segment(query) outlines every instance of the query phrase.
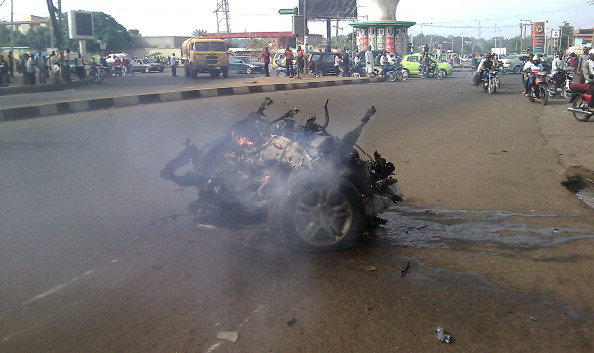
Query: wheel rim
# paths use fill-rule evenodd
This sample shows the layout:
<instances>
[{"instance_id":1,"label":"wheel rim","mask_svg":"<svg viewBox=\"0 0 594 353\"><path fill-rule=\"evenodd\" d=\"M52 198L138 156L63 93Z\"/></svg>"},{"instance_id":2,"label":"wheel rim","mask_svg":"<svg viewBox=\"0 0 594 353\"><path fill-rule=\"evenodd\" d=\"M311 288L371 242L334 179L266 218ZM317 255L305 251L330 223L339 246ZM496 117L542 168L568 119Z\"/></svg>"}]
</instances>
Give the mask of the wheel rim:
<instances>
[{"instance_id":1,"label":"wheel rim","mask_svg":"<svg viewBox=\"0 0 594 353\"><path fill-rule=\"evenodd\" d=\"M581 121L587 121L591 118L593 114L588 112L588 102L582 97L581 97L575 101L574 102L572 106L575 109L580 109L585 111L583 113L574 111L572 112L574 117L578 120Z\"/></svg>"},{"instance_id":2,"label":"wheel rim","mask_svg":"<svg viewBox=\"0 0 594 353\"><path fill-rule=\"evenodd\" d=\"M326 188L313 188L298 197L296 201L295 210L292 218L295 230L299 237L308 243L317 246L328 246L338 242L347 235L353 223L354 215L353 207L349 201L348 197L338 189L330 190Z\"/></svg>"},{"instance_id":3,"label":"wheel rim","mask_svg":"<svg viewBox=\"0 0 594 353\"><path fill-rule=\"evenodd\" d=\"M247 68L246 69L246 74L251 74L252 73L252 69L249 67Z\"/></svg>"}]
</instances>

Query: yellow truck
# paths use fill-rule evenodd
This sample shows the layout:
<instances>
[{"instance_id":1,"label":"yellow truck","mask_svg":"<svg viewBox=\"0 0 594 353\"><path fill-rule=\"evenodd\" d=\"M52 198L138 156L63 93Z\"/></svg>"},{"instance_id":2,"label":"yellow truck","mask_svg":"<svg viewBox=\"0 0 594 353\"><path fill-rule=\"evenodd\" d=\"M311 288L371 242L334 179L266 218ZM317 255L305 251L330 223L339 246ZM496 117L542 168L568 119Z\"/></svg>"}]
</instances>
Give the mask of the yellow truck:
<instances>
[{"instance_id":1,"label":"yellow truck","mask_svg":"<svg viewBox=\"0 0 594 353\"><path fill-rule=\"evenodd\" d=\"M222 73L224 78L228 77L229 70L228 49L227 43L223 40L203 37L195 37L185 40L182 44L182 53L186 58L184 66L186 77L197 78L198 73L209 73L211 77L216 78Z\"/></svg>"}]
</instances>

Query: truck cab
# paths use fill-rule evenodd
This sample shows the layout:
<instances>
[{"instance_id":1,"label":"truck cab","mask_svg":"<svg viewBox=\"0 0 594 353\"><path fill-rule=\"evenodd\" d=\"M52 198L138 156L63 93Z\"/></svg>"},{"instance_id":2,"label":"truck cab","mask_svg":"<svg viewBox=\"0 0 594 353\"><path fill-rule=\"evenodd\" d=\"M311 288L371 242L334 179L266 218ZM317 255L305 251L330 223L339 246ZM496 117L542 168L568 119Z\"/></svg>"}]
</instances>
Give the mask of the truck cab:
<instances>
[{"instance_id":1,"label":"truck cab","mask_svg":"<svg viewBox=\"0 0 594 353\"><path fill-rule=\"evenodd\" d=\"M223 40L203 37L190 38L183 42L182 47L182 53L187 59L184 64L185 74L186 77L197 78L198 73L209 73L211 77L216 78L222 73L224 78L228 77L229 70L228 49L227 43Z\"/></svg>"}]
</instances>

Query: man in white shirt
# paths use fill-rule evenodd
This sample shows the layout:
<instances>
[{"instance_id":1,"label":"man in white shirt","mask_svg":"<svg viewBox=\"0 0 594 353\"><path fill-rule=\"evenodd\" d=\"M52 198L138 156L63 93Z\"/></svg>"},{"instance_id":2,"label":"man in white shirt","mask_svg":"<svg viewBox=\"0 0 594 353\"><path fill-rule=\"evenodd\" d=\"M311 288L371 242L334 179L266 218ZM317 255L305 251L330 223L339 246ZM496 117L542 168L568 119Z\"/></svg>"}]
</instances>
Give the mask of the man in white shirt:
<instances>
[{"instance_id":1,"label":"man in white shirt","mask_svg":"<svg viewBox=\"0 0 594 353\"><path fill-rule=\"evenodd\" d=\"M366 71L368 77L372 77L374 74L373 67L374 69L374 58L372 50L371 51L371 46L367 46L369 47L365 53Z\"/></svg>"},{"instance_id":2,"label":"man in white shirt","mask_svg":"<svg viewBox=\"0 0 594 353\"><path fill-rule=\"evenodd\" d=\"M561 91L561 87L565 80L565 68L566 64L563 58L563 53L559 52L556 57L552 62L552 68L551 73L555 82L555 86L557 91Z\"/></svg>"}]
</instances>

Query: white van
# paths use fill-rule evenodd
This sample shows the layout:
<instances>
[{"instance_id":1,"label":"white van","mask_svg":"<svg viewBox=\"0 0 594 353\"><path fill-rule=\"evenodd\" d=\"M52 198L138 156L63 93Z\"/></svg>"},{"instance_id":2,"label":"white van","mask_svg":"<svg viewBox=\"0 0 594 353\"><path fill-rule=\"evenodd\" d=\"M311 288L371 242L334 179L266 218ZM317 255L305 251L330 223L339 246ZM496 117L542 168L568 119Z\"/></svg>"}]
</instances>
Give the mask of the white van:
<instances>
[{"instance_id":1,"label":"white van","mask_svg":"<svg viewBox=\"0 0 594 353\"><path fill-rule=\"evenodd\" d=\"M106 60L108 64L112 64L115 60L116 57L119 57L121 61L125 57L127 57L130 61L134 58L128 54L126 53L113 53L106 56Z\"/></svg>"}]
</instances>

